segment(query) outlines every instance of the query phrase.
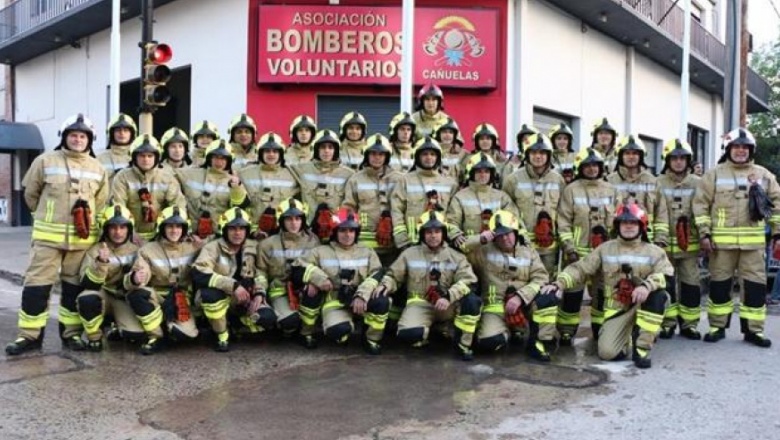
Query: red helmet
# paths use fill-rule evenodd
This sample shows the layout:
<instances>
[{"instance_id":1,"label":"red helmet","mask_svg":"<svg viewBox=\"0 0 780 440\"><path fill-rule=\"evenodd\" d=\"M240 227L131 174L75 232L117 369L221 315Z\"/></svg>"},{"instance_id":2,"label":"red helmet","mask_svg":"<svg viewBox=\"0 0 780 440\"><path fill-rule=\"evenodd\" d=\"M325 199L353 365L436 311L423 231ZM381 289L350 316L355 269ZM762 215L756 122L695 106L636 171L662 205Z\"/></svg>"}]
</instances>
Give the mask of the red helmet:
<instances>
[{"instance_id":1,"label":"red helmet","mask_svg":"<svg viewBox=\"0 0 780 440\"><path fill-rule=\"evenodd\" d=\"M632 199L627 199L624 203L618 204L613 222L615 230L619 230L619 223L625 221L633 221L638 222L643 233L647 231L648 223L648 217L645 211Z\"/></svg>"}]
</instances>

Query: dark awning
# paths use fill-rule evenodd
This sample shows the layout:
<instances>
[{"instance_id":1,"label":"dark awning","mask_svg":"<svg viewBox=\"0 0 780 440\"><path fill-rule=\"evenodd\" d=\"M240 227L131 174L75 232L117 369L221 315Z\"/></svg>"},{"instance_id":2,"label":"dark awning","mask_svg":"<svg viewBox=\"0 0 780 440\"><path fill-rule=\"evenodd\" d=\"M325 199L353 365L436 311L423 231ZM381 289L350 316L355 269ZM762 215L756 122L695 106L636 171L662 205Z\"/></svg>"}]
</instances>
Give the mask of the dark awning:
<instances>
[{"instance_id":1,"label":"dark awning","mask_svg":"<svg viewBox=\"0 0 780 440\"><path fill-rule=\"evenodd\" d=\"M0 121L0 152L8 153L18 150L33 150L42 151L45 149L42 137L38 128L35 124Z\"/></svg>"}]
</instances>

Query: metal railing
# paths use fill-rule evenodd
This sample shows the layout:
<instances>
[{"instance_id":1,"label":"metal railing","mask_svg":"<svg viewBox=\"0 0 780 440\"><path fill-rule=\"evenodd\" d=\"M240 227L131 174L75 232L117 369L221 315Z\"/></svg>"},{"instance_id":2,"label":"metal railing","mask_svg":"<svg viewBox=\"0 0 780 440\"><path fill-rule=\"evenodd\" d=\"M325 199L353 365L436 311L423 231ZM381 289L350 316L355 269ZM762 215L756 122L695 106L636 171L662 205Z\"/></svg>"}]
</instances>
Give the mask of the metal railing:
<instances>
[{"instance_id":1,"label":"metal railing","mask_svg":"<svg viewBox=\"0 0 780 440\"><path fill-rule=\"evenodd\" d=\"M0 44L6 41L40 26L72 9L87 3L102 1L100 0L18 0L0 10Z\"/></svg>"}]
</instances>

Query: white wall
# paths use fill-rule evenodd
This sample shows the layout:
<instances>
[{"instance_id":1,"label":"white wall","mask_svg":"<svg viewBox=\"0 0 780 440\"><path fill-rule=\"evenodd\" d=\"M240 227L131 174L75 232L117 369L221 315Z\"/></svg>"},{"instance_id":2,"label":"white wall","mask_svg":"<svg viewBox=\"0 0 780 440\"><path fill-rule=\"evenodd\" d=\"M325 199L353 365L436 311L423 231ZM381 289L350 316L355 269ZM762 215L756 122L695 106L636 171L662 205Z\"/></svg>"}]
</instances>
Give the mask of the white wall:
<instances>
[{"instance_id":1,"label":"white wall","mask_svg":"<svg viewBox=\"0 0 780 440\"><path fill-rule=\"evenodd\" d=\"M224 131L232 117L246 109L248 22L248 0L215 1L211 0L180 0L156 9L154 35L156 40L170 44L173 49L173 61L168 65L172 68L190 65L192 74L191 121L210 119ZM48 149L58 143L57 132L62 121L73 113L84 112L94 121L98 134L96 149L102 149L105 144L105 128L107 121L107 90L110 68L110 29L105 30L81 40L81 48L77 49L67 46L19 65L16 69L17 88L16 121L38 123ZM141 36L140 19L134 18L121 23L121 81L138 78L140 69L140 50L138 46Z\"/></svg>"}]
</instances>

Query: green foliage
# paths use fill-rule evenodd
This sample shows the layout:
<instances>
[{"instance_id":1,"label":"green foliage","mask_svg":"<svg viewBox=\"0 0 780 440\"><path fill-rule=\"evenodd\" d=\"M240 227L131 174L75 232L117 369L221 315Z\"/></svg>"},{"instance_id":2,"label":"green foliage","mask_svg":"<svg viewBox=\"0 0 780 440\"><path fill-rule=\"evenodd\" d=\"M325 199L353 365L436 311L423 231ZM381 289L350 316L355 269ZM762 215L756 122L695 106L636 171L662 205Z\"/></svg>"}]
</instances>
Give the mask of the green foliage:
<instances>
[{"instance_id":1,"label":"green foliage","mask_svg":"<svg viewBox=\"0 0 780 440\"><path fill-rule=\"evenodd\" d=\"M752 68L769 83L771 89L769 102L770 112L750 115L748 127L757 139L756 163L768 168L777 175L780 171L780 158L778 154L780 147L780 39L763 46L752 55L750 62Z\"/></svg>"}]
</instances>

